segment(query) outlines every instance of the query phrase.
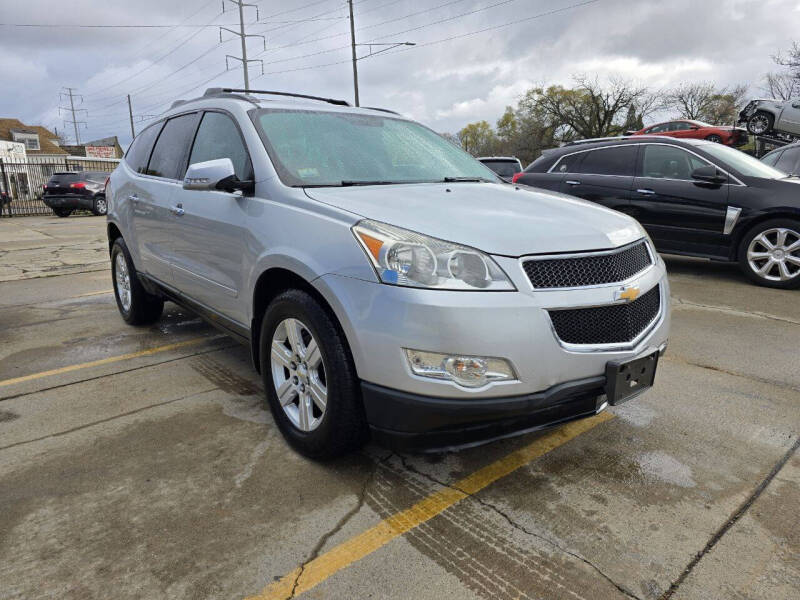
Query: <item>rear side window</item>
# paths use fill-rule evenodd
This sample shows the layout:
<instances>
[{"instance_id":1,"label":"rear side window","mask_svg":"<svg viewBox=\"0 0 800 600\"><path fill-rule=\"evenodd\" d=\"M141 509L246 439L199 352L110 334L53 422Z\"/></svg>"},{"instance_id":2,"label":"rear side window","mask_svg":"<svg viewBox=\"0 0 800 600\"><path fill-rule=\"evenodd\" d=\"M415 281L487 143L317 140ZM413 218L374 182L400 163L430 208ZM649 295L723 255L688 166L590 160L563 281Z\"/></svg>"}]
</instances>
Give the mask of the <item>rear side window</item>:
<instances>
[{"instance_id":1,"label":"rear side window","mask_svg":"<svg viewBox=\"0 0 800 600\"><path fill-rule=\"evenodd\" d=\"M154 147L147 169L146 174L171 179L182 179L186 169L186 156L196 129L198 115L194 113L171 118L167 121Z\"/></svg>"},{"instance_id":2,"label":"rear side window","mask_svg":"<svg viewBox=\"0 0 800 600\"><path fill-rule=\"evenodd\" d=\"M633 176L636 157L636 147L632 145L600 149L598 149L588 152L581 164L578 172L585 174L610 175L623 176Z\"/></svg>"},{"instance_id":3,"label":"rear side window","mask_svg":"<svg viewBox=\"0 0 800 600\"><path fill-rule=\"evenodd\" d=\"M561 160L554 166L553 172L562 173L575 173L586 153L578 153L576 154L568 155L561 158Z\"/></svg>"},{"instance_id":4,"label":"rear side window","mask_svg":"<svg viewBox=\"0 0 800 600\"><path fill-rule=\"evenodd\" d=\"M153 146L162 124L160 123L147 128L141 132L133 141L125 156L125 160L130 167L138 173L145 173Z\"/></svg>"},{"instance_id":5,"label":"rear side window","mask_svg":"<svg viewBox=\"0 0 800 600\"><path fill-rule=\"evenodd\" d=\"M236 175L240 180L247 181L253 179L252 165L247 151L238 129L232 119L223 113L207 112L203 117L195 139L190 158L188 164L193 164L223 158L228 158L232 161Z\"/></svg>"},{"instance_id":6,"label":"rear side window","mask_svg":"<svg viewBox=\"0 0 800 600\"><path fill-rule=\"evenodd\" d=\"M800 152L796 151L793 149L786 149L781 155L779 159L775 162L774 167L788 174L797 174L798 172L797 166L798 162L798 158L800 158Z\"/></svg>"}]
</instances>

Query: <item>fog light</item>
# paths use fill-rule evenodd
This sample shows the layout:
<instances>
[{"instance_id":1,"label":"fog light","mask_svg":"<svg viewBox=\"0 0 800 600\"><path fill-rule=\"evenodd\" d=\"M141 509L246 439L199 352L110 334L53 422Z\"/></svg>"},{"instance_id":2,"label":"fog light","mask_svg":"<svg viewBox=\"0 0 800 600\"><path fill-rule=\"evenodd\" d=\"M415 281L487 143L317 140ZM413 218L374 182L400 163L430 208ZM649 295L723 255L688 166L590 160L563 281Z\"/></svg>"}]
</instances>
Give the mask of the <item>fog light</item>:
<instances>
[{"instance_id":1,"label":"fog light","mask_svg":"<svg viewBox=\"0 0 800 600\"><path fill-rule=\"evenodd\" d=\"M406 349L406 355L413 373L419 376L443 380L450 380L464 387L475 388L482 387L492 382L516 380L516 376L509 362L500 358L473 356L451 355Z\"/></svg>"}]
</instances>

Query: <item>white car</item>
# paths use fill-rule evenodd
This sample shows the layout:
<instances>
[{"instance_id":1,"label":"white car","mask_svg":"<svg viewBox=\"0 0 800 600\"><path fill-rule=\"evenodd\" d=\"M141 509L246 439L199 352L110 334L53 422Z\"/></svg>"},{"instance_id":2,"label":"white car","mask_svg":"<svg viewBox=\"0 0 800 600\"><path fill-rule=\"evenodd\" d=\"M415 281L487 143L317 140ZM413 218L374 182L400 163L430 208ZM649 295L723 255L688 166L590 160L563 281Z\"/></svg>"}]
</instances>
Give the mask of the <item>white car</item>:
<instances>
[{"instance_id":1,"label":"white car","mask_svg":"<svg viewBox=\"0 0 800 600\"><path fill-rule=\"evenodd\" d=\"M800 138L800 97L789 100L763 99L755 99L749 102L745 108L741 111L739 117L741 123L745 123L750 134L757 135L782 134Z\"/></svg>"}]
</instances>

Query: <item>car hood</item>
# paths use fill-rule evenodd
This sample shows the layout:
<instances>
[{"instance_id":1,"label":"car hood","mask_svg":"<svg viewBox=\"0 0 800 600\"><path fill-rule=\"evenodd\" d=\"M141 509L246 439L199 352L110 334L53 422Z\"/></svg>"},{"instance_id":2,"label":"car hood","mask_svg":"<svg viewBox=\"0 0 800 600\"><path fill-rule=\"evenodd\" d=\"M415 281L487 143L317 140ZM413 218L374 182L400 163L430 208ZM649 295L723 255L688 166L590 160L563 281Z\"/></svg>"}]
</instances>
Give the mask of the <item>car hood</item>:
<instances>
[{"instance_id":1,"label":"car hood","mask_svg":"<svg viewBox=\"0 0 800 600\"><path fill-rule=\"evenodd\" d=\"M570 196L508 185L484 183L455 183L449 184L427 183L384 186L306 188L306 194L313 199L364 217L476 248L489 253L516 257L528 254L567 252L615 248L645 236L644 232L635 220L623 214Z\"/></svg>"}]
</instances>

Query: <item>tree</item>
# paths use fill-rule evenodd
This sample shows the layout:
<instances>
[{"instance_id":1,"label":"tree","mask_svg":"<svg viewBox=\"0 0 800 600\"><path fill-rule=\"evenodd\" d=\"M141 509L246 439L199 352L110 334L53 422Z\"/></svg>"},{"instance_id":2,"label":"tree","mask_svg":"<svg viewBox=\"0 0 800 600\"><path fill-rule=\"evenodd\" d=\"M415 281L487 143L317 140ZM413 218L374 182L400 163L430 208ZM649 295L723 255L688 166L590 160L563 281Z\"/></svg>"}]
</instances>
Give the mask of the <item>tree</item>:
<instances>
[{"instance_id":1,"label":"tree","mask_svg":"<svg viewBox=\"0 0 800 600\"><path fill-rule=\"evenodd\" d=\"M673 109L679 118L703 121L715 125L729 124L735 121L738 113L738 109L743 101L748 89L746 85L718 88L711 82L684 83L664 94L663 107Z\"/></svg>"},{"instance_id":2,"label":"tree","mask_svg":"<svg viewBox=\"0 0 800 600\"><path fill-rule=\"evenodd\" d=\"M507 106L504 114L497 122L497 135L501 144L505 147L513 147L518 141L520 127L518 119L513 107Z\"/></svg>"},{"instance_id":3,"label":"tree","mask_svg":"<svg viewBox=\"0 0 800 600\"><path fill-rule=\"evenodd\" d=\"M761 89L772 98L783 100L788 100L800 96L800 81L789 72L772 72L766 74L764 78L764 84Z\"/></svg>"},{"instance_id":4,"label":"tree","mask_svg":"<svg viewBox=\"0 0 800 600\"><path fill-rule=\"evenodd\" d=\"M786 67L790 75L796 80L800 80L800 43L795 41L786 55L779 54L773 57L774 62L779 65Z\"/></svg>"},{"instance_id":5,"label":"tree","mask_svg":"<svg viewBox=\"0 0 800 600\"><path fill-rule=\"evenodd\" d=\"M475 156L493 155L497 147L497 136L488 121L483 120L474 123L470 123L458 132L457 137L463 149Z\"/></svg>"}]
</instances>

